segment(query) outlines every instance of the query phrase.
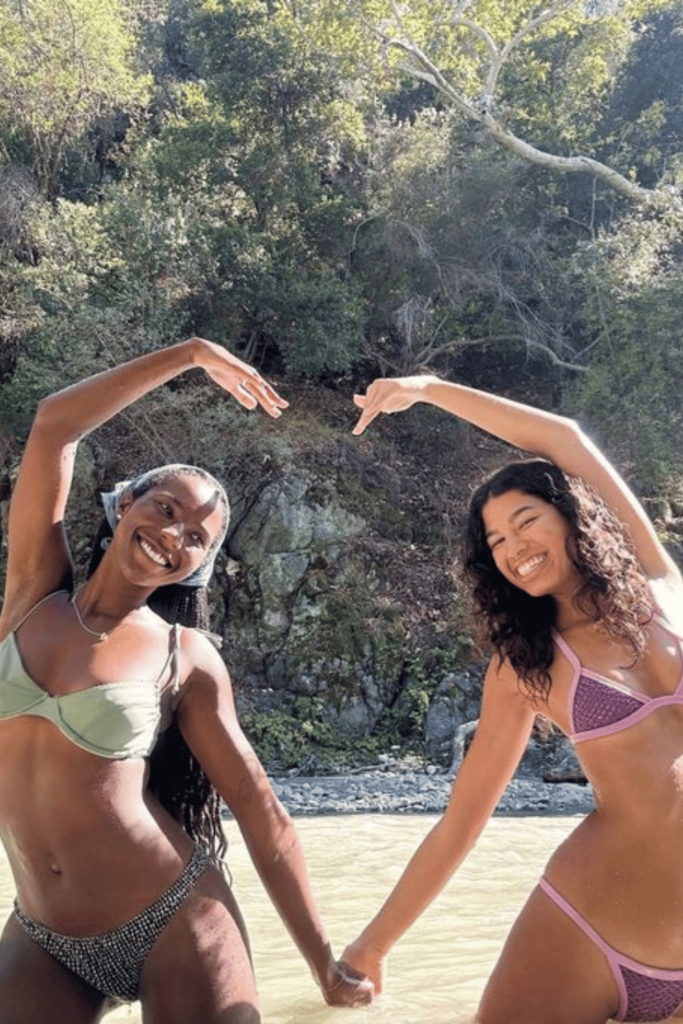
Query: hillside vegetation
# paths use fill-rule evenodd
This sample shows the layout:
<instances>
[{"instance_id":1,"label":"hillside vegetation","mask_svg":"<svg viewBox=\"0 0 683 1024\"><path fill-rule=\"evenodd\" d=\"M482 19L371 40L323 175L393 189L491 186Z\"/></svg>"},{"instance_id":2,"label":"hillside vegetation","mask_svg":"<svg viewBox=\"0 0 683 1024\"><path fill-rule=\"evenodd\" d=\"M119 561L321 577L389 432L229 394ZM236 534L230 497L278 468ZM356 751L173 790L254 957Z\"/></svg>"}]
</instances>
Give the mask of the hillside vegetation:
<instances>
[{"instance_id":1,"label":"hillside vegetation","mask_svg":"<svg viewBox=\"0 0 683 1024\"><path fill-rule=\"evenodd\" d=\"M185 378L148 398L84 443L79 461L70 526L76 560L83 571L98 490L137 469L172 460L200 462L229 482L235 515L214 590L214 605L248 725L266 758L285 767L318 758L372 757L389 744L420 744L431 696L477 657L452 569L467 492L485 468L508 455L502 446L433 411L419 408L376 424L365 438L352 439L353 394L376 376L429 371L549 407L581 420L639 491L675 555L683 506L681 424L683 256L683 2L646 0L605 5L555 0L541 7L526 0L420 0L400 5L378 0L5 0L0 17L0 502L5 510L23 441L40 397L86 374L195 333L223 343L269 375L292 405L277 426L235 410L201 378Z\"/></svg>"}]
</instances>

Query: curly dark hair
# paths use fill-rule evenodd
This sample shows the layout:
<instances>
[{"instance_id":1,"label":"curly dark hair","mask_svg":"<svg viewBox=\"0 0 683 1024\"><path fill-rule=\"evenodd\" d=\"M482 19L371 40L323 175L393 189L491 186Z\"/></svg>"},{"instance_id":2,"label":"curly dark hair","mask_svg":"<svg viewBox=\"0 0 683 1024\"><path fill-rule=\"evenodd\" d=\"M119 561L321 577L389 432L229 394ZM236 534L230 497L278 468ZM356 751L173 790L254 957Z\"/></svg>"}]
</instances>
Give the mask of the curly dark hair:
<instances>
[{"instance_id":1,"label":"curly dark hair","mask_svg":"<svg viewBox=\"0 0 683 1024\"><path fill-rule=\"evenodd\" d=\"M193 840L206 847L215 863L221 867L228 847L222 825L220 796L186 743L174 718L167 729L161 734L149 758L149 789L165 808L183 827ZM207 588L175 583L157 588L148 599L148 606L166 622L208 631L210 624ZM102 560L108 539L114 534L108 521L104 517L96 534L87 573L89 578ZM149 472L131 484L134 499L171 476L170 470L178 467L162 467L156 472ZM193 467L182 467L182 473L213 479L210 475ZM221 498L225 513L223 534L229 520L229 505Z\"/></svg>"},{"instance_id":2,"label":"curly dark hair","mask_svg":"<svg viewBox=\"0 0 683 1024\"><path fill-rule=\"evenodd\" d=\"M569 524L568 553L583 582L575 599L579 609L613 640L632 649L634 662L646 647L645 626L651 616L651 598L648 585L623 526L589 485L579 478L567 475L553 463L542 459L530 459L508 464L486 479L472 494L464 543L463 574L470 586L477 625L482 638L493 646L501 661L508 658L530 696L546 703L551 687L550 669L555 653L552 633L556 623L557 607L553 596L532 597L506 580L496 566L486 536L482 512L488 500L514 490L537 497L557 508Z\"/></svg>"}]
</instances>

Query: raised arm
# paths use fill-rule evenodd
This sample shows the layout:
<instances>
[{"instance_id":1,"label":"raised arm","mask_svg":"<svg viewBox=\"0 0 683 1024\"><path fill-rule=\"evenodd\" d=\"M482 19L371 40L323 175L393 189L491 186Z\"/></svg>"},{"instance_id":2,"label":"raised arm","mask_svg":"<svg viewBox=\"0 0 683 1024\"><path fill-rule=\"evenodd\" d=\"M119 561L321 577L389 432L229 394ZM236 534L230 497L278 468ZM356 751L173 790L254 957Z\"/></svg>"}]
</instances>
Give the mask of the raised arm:
<instances>
[{"instance_id":1,"label":"raised arm","mask_svg":"<svg viewBox=\"0 0 683 1024\"><path fill-rule=\"evenodd\" d=\"M659 541L652 525L641 505L614 468L573 420L482 391L426 375L394 379L378 379L370 385L365 396L357 395L354 402L363 410L353 433L361 434L378 414L402 411L417 402L425 402L443 409L519 448L552 461L568 474L580 477L593 487L629 531L644 573L650 579L677 590L682 584L680 572Z\"/></svg>"},{"instance_id":2,"label":"raised arm","mask_svg":"<svg viewBox=\"0 0 683 1024\"><path fill-rule=\"evenodd\" d=\"M178 710L178 722L187 743L235 817L262 882L295 943L304 957L328 1004L340 1006L364 1005L372 1000L372 985L355 972L335 961L312 894L302 848L292 820L276 796L263 768L238 723L229 677L220 658L203 637L184 631L184 658L193 664Z\"/></svg>"},{"instance_id":3,"label":"raised arm","mask_svg":"<svg viewBox=\"0 0 683 1024\"><path fill-rule=\"evenodd\" d=\"M535 717L532 705L519 691L516 674L507 664L499 668L497 659L489 665L485 681L481 715L475 736L458 774L444 815L428 834L409 862L395 887L378 913L361 934L344 952L344 959L372 979L378 995L382 988L384 960L390 949L435 898L472 848L499 801L513 774L526 747Z\"/></svg>"},{"instance_id":4,"label":"raised arm","mask_svg":"<svg viewBox=\"0 0 683 1024\"><path fill-rule=\"evenodd\" d=\"M286 404L256 371L219 346L198 337L188 341L162 349L90 377L43 400L40 404L25 450L10 509L8 563L2 626L6 630L41 597L60 586L70 567L70 558L63 528L63 518L71 484L76 448L80 439L152 390L193 367L202 368L216 383L249 409L260 405L270 416L278 416Z\"/></svg>"}]
</instances>

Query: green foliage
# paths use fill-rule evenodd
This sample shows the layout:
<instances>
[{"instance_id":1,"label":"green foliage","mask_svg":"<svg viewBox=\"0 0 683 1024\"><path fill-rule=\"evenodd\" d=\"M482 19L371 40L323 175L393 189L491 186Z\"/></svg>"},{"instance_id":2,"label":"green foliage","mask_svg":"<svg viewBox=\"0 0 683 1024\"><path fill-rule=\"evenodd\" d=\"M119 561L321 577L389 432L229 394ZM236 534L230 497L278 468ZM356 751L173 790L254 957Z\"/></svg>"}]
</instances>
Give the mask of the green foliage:
<instances>
[{"instance_id":1,"label":"green foliage","mask_svg":"<svg viewBox=\"0 0 683 1024\"><path fill-rule=\"evenodd\" d=\"M254 712L248 709L240 714L242 725L259 757L270 771L309 766L313 768L347 767L376 761L379 753L384 749L384 737L368 738L351 737L342 733L327 720L325 702L318 698L296 697L271 710Z\"/></svg>"},{"instance_id":2,"label":"green foliage","mask_svg":"<svg viewBox=\"0 0 683 1024\"><path fill-rule=\"evenodd\" d=\"M450 117L431 108L417 114L412 123L384 120L377 126L371 152L373 165L384 171L371 180L373 205L381 212L357 233L354 265L372 299L372 315L366 350L384 374L406 374L429 366L447 373L451 357L469 347L504 341L516 346L521 356L526 345L547 351L549 359L564 352L546 285L551 259L549 243L539 225L538 188L527 169L503 159L453 127Z\"/></svg>"},{"instance_id":3,"label":"green foliage","mask_svg":"<svg viewBox=\"0 0 683 1024\"><path fill-rule=\"evenodd\" d=\"M478 0L457 20L451 0L348 0L7 0L0 11L0 409L9 452L27 428L37 401L55 387L193 332L214 338L293 385L293 377L349 374L362 384L375 372L402 373L429 366L484 386L528 384L532 400L547 395L576 409L643 486L659 488L681 474L679 381L682 375L683 217L677 204L683 173L683 17L679 0L636 0L595 16L590 5L560 0L545 5L555 16L532 26L533 0ZM427 618L432 596L396 594L397 573L381 552L358 552L320 574L329 590L322 614L303 619L284 654L295 670L315 665L335 709L356 696L355 665L379 680L401 680L402 692L363 749L368 756L392 742L418 742L433 687L468 651L452 640L455 617L441 605L442 634ZM248 426L238 440L228 405L180 382L127 412L126 433L92 442L98 469L151 452L210 463L219 474L239 460L244 480L274 452L268 428ZM449 88L479 111L490 108L503 126L555 153L595 152L658 193L635 213L607 200L589 176L573 186L496 148L475 119L454 112ZM253 719L253 730L268 759L290 766L309 756L350 756L358 741L337 736L318 698L302 698ZM376 493L374 527L392 541L423 530L423 543L445 544L441 525L400 503L400 487ZM334 484L356 510L367 502L368 474L349 473ZM399 44L413 40L444 74L441 93ZM415 637L421 628L436 641L424 655ZM401 434L396 430L396 474L400 478ZM291 438L287 459L301 454Z\"/></svg>"},{"instance_id":4,"label":"green foliage","mask_svg":"<svg viewBox=\"0 0 683 1024\"><path fill-rule=\"evenodd\" d=\"M87 135L116 110L131 112L147 100L150 82L146 77L137 75L131 63L133 41L120 0L33 0L29 3L11 0L0 8L0 119L5 156L10 160L29 164L41 191L53 196L66 154L77 145L88 147Z\"/></svg>"},{"instance_id":5,"label":"green foliage","mask_svg":"<svg viewBox=\"0 0 683 1024\"><path fill-rule=\"evenodd\" d=\"M591 422L623 460L637 467L639 479L644 486L659 486L683 469L678 436L682 421L679 385L683 368L683 335L680 312L683 295L683 268L680 262L680 239L683 228L683 211L655 199L649 207L623 220L617 229L578 249L572 261L574 296L580 294L586 332L594 338L590 364L577 394L580 407L589 415Z\"/></svg>"}]
</instances>

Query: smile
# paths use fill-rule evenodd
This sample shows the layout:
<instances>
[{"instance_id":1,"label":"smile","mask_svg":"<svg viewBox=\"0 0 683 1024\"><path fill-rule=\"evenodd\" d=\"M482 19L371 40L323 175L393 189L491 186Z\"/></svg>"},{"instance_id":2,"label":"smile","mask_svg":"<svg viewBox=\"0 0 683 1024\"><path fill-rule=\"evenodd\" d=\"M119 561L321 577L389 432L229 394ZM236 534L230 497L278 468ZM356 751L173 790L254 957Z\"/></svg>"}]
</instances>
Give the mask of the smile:
<instances>
[{"instance_id":1,"label":"smile","mask_svg":"<svg viewBox=\"0 0 683 1024\"><path fill-rule=\"evenodd\" d=\"M517 567L515 571L519 577L524 578L530 575L541 565L545 562L546 555L539 554L527 560Z\"/></svg>"},{"instance_id":2,"label":"smile","mask_svg":"<svg viewBox=\"0 0 683 1024\"><path fill-rule=\"evenodd\" d=\"M170 563L143 538L139 538L139 542L142 549L149 558L158 565L166 568L170 568Z\"/></svg>"}]
</instances>

